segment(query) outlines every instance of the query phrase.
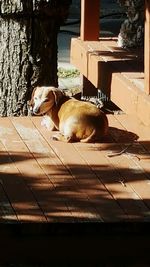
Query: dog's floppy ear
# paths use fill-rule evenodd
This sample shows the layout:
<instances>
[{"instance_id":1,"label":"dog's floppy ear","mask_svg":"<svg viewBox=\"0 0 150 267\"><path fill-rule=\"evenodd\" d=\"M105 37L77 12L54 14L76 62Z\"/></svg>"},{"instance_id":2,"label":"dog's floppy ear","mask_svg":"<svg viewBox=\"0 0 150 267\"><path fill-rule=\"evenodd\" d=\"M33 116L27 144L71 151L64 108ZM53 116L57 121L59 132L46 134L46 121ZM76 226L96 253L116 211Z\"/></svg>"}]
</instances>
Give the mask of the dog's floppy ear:
<instances>
[{"instance_id":1,"label":"dog's floppy ear","mask_svg":"<svg viewBox=\"0 0 150 267\"><path fill-rule=\"evenodd\" d=\"M53 89L52 92L54 96L55 104L58 105L59 101L62 97L64 94L61 90L57 89Z\"/></svg>"},{"instance_id":2,"label":"dog's floppy ear","mask_svg":"<svg viewBox=\"0 0 150 267\"><path fill-rule=\"evenodd\" d=\"M28 113L30 115L34 114L33 113L34 99L34 95L36 88L34 88L31 95L31 99L27 101L27 105Z\"/></svg>"},{"instance_id":3,"label":"dog's floppy ear","mask_svg":"<svg viewBox=\"0 0 150 267\"><path fill-rule=\"evenodd\" d=\"M34 96L36 88L37 87L35 87L32 92L31 97L30 101L29 99L28 102L28 106L33 106L34 102Z\"/></svg>"}]
</instances>

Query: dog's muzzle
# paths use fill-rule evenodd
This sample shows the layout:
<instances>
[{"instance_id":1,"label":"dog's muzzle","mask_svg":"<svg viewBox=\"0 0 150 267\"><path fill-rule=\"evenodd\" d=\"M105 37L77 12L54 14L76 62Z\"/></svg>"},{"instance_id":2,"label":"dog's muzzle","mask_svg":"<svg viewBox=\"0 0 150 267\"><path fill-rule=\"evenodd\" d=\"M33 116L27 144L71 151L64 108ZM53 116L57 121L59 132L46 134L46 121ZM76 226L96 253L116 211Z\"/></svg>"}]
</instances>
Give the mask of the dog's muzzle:
<instances>
[{"instance_id":1,"label":"dog's muzzle","mask_svg":"<svg viewBox=\"0 0 150 267\"><path fill-rule=\"evenodd\" d=\"M36 115L40 113L40 107L33 107L33 113Z\"/></svg>"},{"instance_id":2,"label":"dog's muzzle","mask_svg":"<svg viewBox=\"0 0 150 267\"><path fill-rule=\"evenodd\" d=\"M28 114L31 116L35 114L35 115L39 115L37 114L40 112L40 108L38 107L29 106L28 109Z\"/></svg>"}]
</instances>

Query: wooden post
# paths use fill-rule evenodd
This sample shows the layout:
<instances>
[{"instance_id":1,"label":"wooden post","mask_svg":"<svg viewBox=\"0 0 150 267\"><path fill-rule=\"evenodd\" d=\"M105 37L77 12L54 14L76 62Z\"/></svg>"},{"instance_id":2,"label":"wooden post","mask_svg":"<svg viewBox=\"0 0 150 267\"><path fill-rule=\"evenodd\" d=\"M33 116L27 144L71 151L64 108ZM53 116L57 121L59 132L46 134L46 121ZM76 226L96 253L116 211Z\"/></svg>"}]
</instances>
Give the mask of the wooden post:
<instances>
[{"instance_id":1,"label":"wooden post","mask_svg":"<svg viewBox=\"0 0 150 267\"><path fill-rule=\"evenodd\" d=\"M97 41L99 37L99 15L100 11L99 4L99 0L81 0L81 29L80 34L81 40L86 41Z\"/></svg>"},{"instance_id":2,"label":"wooden post","mask_svg":"<svg viewBox=\"0 0 150 267\"><path fill-rule=\"evenodd\" d=\"M99 25L100 7L99 0L81 0L81 21L80 36L81 40L86 41L97 41L99 38ZM85 96L92 96L97 95L97 90L91 82L89 82L87 78L84 75L82 78L82 95Z\"/></svg>"},{"instance_id":3,"label":"wooden post","mask_svg":"<svg viewBox=\"0 0 150 267\"><path fill-rule=\"evenodd\" d=\"M145 45L144 50L145 48L144 57L144 64L145 80L145 90L146 94L150 95L150 4L149 0L145 0L145 38L144 43Z\"/></svg>"}]
</instances>

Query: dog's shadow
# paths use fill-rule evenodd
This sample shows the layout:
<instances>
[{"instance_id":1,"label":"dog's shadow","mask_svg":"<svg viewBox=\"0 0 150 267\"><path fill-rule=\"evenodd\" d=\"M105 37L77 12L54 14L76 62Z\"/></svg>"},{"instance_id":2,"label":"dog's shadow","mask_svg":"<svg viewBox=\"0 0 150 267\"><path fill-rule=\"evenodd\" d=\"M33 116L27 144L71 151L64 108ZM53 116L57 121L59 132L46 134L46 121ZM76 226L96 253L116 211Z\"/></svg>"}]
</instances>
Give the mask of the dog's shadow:
<instances>
[{"instance_id":1,"label":"dog's shadow","mask_svg":"<svg viewBox=\"0 0 150 267\"><path fill-rule=\"evenodd\" d=\"M126 130L120 129L113 127L109 127L108 135L105 137L103 141L105 142L109 142L112 143L110 142L123 143L128 143L133 142L138 140L139 136L136 134L132 132Z\"/></svg>"}]
</instances>

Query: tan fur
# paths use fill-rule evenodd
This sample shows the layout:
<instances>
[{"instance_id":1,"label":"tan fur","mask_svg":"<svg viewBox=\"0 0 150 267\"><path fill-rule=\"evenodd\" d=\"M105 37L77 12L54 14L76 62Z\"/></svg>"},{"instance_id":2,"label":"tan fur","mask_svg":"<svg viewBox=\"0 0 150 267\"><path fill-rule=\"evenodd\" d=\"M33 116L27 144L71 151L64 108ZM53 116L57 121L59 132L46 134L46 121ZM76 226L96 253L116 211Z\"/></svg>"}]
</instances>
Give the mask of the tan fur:
<instances>
[{"instance_id":1,"label":"tan fur","mask_svg":"<svg viewBox=\"0 0 150 267\"><path fill-rule=\"evenodd\" d=\"M71 98L67 96L60 90L56 88L52 87L36 87L33 93L31 98L30 105L35 115L39 115L46 114L51 121L51 126L49 127L52 131L53 126L61 132L53 137L53 139L58 140L69 142L79 141L82 142L91 142L98 141L107 134L108 130L108 121L106 116L104 112L103 112L93 104L88 102L81 101Z\"/></svg>"}]
</instances>

